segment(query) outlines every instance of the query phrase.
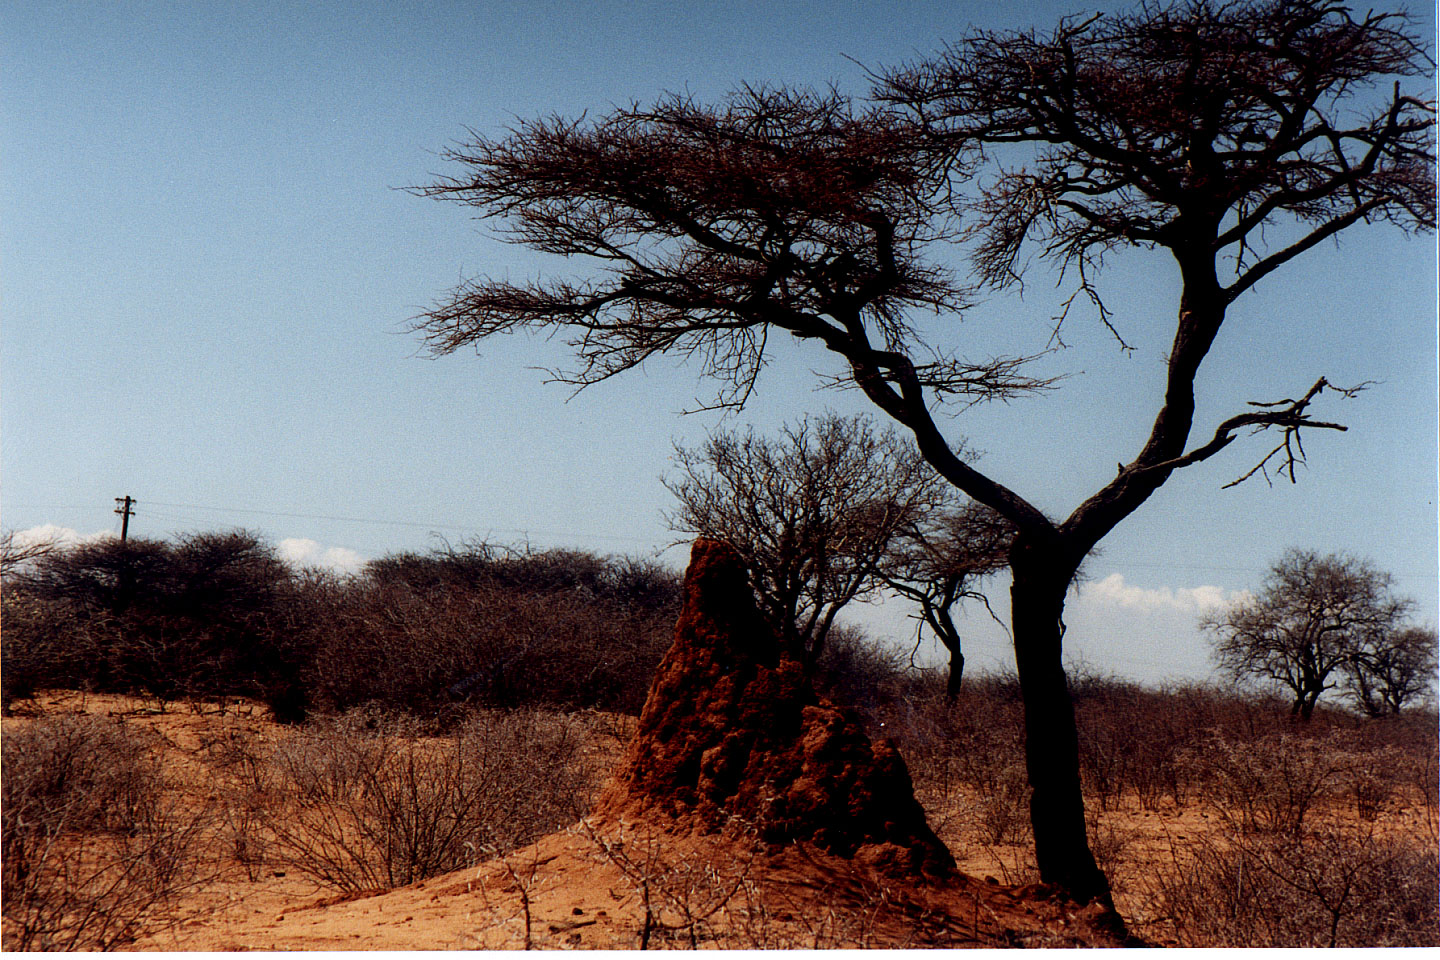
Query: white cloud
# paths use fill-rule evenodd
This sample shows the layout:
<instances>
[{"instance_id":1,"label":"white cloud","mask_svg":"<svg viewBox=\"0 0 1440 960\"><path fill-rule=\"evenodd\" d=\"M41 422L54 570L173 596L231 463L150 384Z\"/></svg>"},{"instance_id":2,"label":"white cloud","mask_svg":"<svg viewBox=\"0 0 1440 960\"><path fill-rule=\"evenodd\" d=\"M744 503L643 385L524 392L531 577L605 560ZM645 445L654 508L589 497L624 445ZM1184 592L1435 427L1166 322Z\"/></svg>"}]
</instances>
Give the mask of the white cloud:
<instances>
[{"instance_id":1,"label":"white cloud","mask_svg":"<svg viewBox=\"0 0 1440 960\"><path fill-rule=\"evenodd\" d=\"M81 534L74 529L53 524L45 524L14 532L12 541L15 547L21 548L48 543L52 543L58 546L68 547L83 543L115 538L113 531L101 531L88 534Z\"/></svg>"},{"instance_id":2,"label":"white cloud","mask_svg":"<svg viewBox=\"0 0 1440 960\"><path fill-rule=\"evenodd\" d=\"M1119 573L1114 573L1100 580L1083 584L1080 589L1080 599L1084 602L1133 610L1156 611L1171 610L1190 613L1203 613L1226 606L1249 597L1248 591L1234 591L1227 593L1218 586L1144 588L1126 583L1124 576Z\"/></svg>"},{"instance_id":3,"label":"white cloud","mask_svg":"<svg viewBox=\"0 0 1440 960\"><path fill-rule=\"evenodd\" d=\"M277 543L277 551L282 559L296 567L320 567L346 574L357 573L368 561L356 551L342 547L324 547L315 540L303 538L287 538Z\"/></svg>"}]
</instances>

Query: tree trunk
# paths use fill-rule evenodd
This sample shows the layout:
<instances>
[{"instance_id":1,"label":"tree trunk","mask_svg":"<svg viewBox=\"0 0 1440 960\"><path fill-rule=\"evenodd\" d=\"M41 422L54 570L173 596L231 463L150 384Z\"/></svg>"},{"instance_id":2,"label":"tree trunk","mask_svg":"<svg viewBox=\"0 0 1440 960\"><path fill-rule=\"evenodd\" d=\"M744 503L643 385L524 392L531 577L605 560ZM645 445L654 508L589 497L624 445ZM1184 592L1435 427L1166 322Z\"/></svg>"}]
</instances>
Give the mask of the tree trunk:
<instances>
[{"instance_id":1,"label":"tree trunk","mask_svg":"<svg viewBox=\"0 0 1440 960\"><path fill-rule=\"evenodd\" d=\"M1040 551L1032 545L1027 551L1018 546L1012 557L1012 624L1025 721L1026 760L1031 796L1031 816L1037 862L1043 882L1061 885L1080 902L1096 900L1113 907L1109 884L1089 850L1079 772L1078 734L1072 701L1062 663L1061 622L1065 594L1072 570L1033 555Z\"/></svg>"},{"instance_id":2,"label":"tree trunk","mask_svg":"<svg viewBox=\"0 0 1440 960\"><path fill-rule=\"evenodd\" d=\"M946 690L946 702L953 705L956 701L962 683L965 660L962 652L960 637L949 611L949 604L935 604L928 601L922 601L922 616L948 652L949 656Z\"/></svg>"},{"instance_id":3,"label":"tree trunk","mask_svg":"<svg viewBox=\"0 0 1440 960\"><path fill-rule=\"evenodd\" d=\"M957 701L963 677L964 663L964 658L957 648L951 650L946 689L946 702L953 705Z\"/></svg>"}]
</instances>

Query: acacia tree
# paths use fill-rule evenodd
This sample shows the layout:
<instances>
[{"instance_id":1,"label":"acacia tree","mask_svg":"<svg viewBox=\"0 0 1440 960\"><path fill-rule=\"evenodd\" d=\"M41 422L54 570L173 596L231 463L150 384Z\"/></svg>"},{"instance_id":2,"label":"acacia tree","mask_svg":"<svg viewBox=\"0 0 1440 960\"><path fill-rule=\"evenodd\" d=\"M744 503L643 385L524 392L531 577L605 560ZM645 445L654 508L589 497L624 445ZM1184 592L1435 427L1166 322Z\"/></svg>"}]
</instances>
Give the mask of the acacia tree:
<instances>
[{"instance_id":1,"label":"acacia tree","mask_svg":"<svg viewBox=\"0 0 1440 960\"><path fill-rule=\"evenodd\" d=\"M1404 706L1430 696L1435 687L1437 664L1437 635L1435 630L1416 626L1406 626L1375 636L1345 668L1347 676L1346 689L1355 705L1368 716L1376 717L1388 714L1399 714Z\"/></svg>"},{"instance_id":2,"label":"acacia tree","mask_svg":"<svg viewBox=\"0 0 1440 960\"><path fill-rule=\"evenodd\" d=\"M1291 714L1308 721L1321 694L1337 686L1348 672L1358 669L1370 652L1383 650L1388 636L1396 631L1410 604L1390 594L1391 578L1362 561L1337 555L1321 556L1311 551L1291 550L1272 566L1261 594L1202 620L1202 625L1218 634L1213 655L1219 667L1235 680L1254 680L1286 690L1292 696Z\"/></svg>"},{"instance_id":3,"label":"acacia tree","mask_svg":"<svg viewBox=\"0 0 1440 960\"><path fill-rule=\"evenodd\" d=\"M988 598L974 587L979 580L1006 567L1014 533L1011 524L992 509L971 501L960 508L927 513L901 531L879 565L878 576L893 592L918 604L921 629L928 628L949 654L945 697L952 703L958 697L964 670L963 640L952 614L957 604L976 599L990 609Z\"/></svg>"},{"instance_id":4,"label":"acacia tree","mask_svg":"<svg viewBox=\"0 0 1440 960\"><path fill-rule=\"evenodd\" d=\"M813 669L838 612L849 603L874 593L881 585L876 573L902 531L912 530L955 494L911 445L891 431L874 431L868 418L827 415L785 427L775 440L754 433L715 431L698 450L676 445L677 475L664 480L679 506L666 518L674 531L728 541L745 560L760 607L792 655Z\"/></svg>"},{"instance_id":5,"label":"acacia tree","mask_svg":"<svg viewBox=\"0 0 1440 960\"><path fill-rule=\"evenodd\" d=\"M1116 247L1167 251L1178 265L1182 284L1163 397L1144 445L1107 483L1057 523L1012 492L954 466L947 472L965 492L1002 513L1018 530L1011 556L1013 632L1025 711L1032 820L1041 875L1082 894L1104 894L1108 889L1084 842L1072 704L1066 692L1060 654L1064 592L1088 552L1174 473L1219 454L1242 431L1278 430L1279 441L1242 479L1277 466L1293 480L1304 428L1345 429L1310 417L1310 407L1326 391L1353 394L1322 377L1295 399L1259 402L1218 424L1209 439L1191 447L1196 379L1233 302L1280 266L1355 224L1387 221L1408 229L1434 229L1434 104L1403 92L1399 83L1368 112L1353 99L1383 78L1425 75L1435 66L1400 14L1372 14L1356 19L1345 6L1319 0L1256 0L1226 3L1191 0L1171 5L1146 4L1133 14L1064 21L1052 32L975 33L928 61L880 77L878 97L911 111L939 144L943 160L962 164L996 146L1029 147L1031 167L1005 168L963 202L979 215L970 234L980 275L1001 288L1017 282L1031 253L1075 270L1080 292L1096 300L1091 274ZM1267 245L1265 227L1289 223L1284 245ZM923 449L937 446L923 422L916 431ZM899 409L916 418L914 402Z\"/></svg>"},{"instance_id":6,"label":"acacia tree","mask_svg":"<svg viewBox=\"0 0 1440 960\"><path fill-rule=\"evenodd\" d=\"M1348 95L1384 77L1428 73L1429 59L1394 15L1352 18L1346 9L1313 0L1253 0L1220 6L1198 1L1063 24L1053 33L972 34L931 61L885 74L876 93L890 108L859 109L838 94L748 89L712 107L676 97L592 119L524 121L500 139L477 136L447 152L466 172L418 190L503 220L511 239L545 252L589 259L605 268L583 279L522 283L485 279L466 282L416 322L432 349L442 354L517 329L567 330L580 365L558 378L582 386L607 379L664 353L696 358L719 385L715 403L743 405L764 363L771 331L818 343L846 361L848 381L913 434L919 451L952 485L1012 523L1012 630L1024 704L1031 813L1040 875L1081 900L1110 897L1086 840L1074 713L1062 664L1061 618L1066 590L1084 556L1175 472L1214 456L1246 428L1279 431L1279 444L1255 469L1294 467L1303 428L1340 426L1312 419L1310 406L1334 386L1323 377L1296 399L1261 403L1218 424L1209 440L1189 448L1196 377L1233 300L1284 263L1356 223L1386 220L1414 229L1434 225L1432 105L1396 90L1372 117L1349 117ZM1026 373L1024 355L975 360L926 345L911 322L918 311L952 312L964 302L959 284L924 257L928 245L958 236L947 211L960 203L986 213L972 240L982 277L1002 285L1016 277L1029 249L1080 269L1083 287L1107 250L1127 244L1166 250L1179 262L1183 283L1164 396L1146 442L1106 485L1060 521L964 460L935 421L935 404L1009 397L1048 385ZM1034 150L1035 168L1003 171L977 192L971 179L993 143ZM1266 247L1263 228L1280 220L1299 223L1300 237L1277 249ZM1235 278L1222 286L1216 261L1233 258Z\"/></svg>"}]
</instances>

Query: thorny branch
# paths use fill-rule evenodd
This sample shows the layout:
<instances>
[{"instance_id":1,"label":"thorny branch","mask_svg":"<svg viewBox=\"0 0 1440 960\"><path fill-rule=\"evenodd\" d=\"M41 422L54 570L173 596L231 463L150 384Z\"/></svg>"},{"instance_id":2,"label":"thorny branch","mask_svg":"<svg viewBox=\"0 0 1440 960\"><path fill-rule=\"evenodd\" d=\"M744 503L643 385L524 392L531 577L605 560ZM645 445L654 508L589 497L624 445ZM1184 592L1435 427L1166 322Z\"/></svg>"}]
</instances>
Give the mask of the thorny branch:
<instances>
[{"instance_id":1,"label":"thorny branch","mask_svg":"<svg viewBox=\"0 0 1440 960\"><path fill-rule=\"evenodd\" d=\"M1281 439L1255 466L1236 479L1224 485L1223 489L1233 488L1258 473L1271 485L1269 463L1278 458L1280 462L1276 472L1287 476L1291 483L1295 483L1295 467L1306 462L1301 433L1302 429L1325 429L1346 431L1347 427L1341 424L1311 419L1306 412L1310 404L1326 390L1350 399L1374 383L1370 380L1351 387L1337 387L1321 376L1304 395L1297 399L1288 398L1272 402L1250 401L1253 411L1231 417L1220 424L1209 441L1181 457L1135 470L1137 475L1179 469L1210 458L1231 443L1239 430L1250 427L1252 435L1277 428L1282 431Z\"/></svg>"}]
</instances>

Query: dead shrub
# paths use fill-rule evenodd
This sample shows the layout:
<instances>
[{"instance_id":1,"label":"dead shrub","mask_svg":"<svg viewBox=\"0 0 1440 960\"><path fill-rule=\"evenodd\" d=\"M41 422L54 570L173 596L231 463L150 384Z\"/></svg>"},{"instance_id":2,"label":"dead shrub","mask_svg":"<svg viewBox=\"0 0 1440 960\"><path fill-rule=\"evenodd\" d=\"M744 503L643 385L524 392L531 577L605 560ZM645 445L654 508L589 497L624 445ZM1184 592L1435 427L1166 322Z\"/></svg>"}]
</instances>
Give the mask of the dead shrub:
<instances>
[{"instance_id":1,"label":"dead shrub","mask_svg":"<svg viewBox=\"0 0 1440 960\"><path fill-rule=\"evenodd\" d=\"M1080 664L1068 667L1076 709L1080 755L1080 770L1087 800L1107 810L1132 793L1144 810L1158 810L1166 796L1176 805L1182 802L1185 787L1180 761L1183 750L1195 737L1191 717L1181 710L1172 695L1098 673Z\"/></svg>"},{"instance_id":2,"label":"dead shrub","mask_svg":"<svg viewBox=\"0 0 1440 960\"><path fill-rule=\"evenodd\" d=\"M725 871L704 857L667 854L663 844L654 837L626 832L624 826L614 835L608 836L597 832L582 820L580 830L595 846L599 860L616 866L639 900L643 920L638 936L638 949L649 949L655 940L665 940L697 950L702 942L719 940L720 935L711 921L739 895L752 891L747 884L754 855Z\"/></svg>"},{"instance_id":3,"label":"dead shrub","mask_svg":"<svg viewBox=\"0 0 1440 960\"><path fill-rule=\"evenodd\" d=\"M1210 738L1189 752L1188 762L1192 780L1202 784L1201 798L1207 809L1217 814L1228 825L1240 832L1272 832L1299 834L1308 816L1318 803L1339 793L1350 760L1329 740L1282 735L1248 742Z\"/></svg>"},{"instance_id":4,"label":"dead shrub","mask_svg":"<svg viewBox=\"0 0 1440 960\"><path fill-rule=\"evenodd\" d=\"M1023 843L1029 833L1028 784L1021 739L1020 705L1006 678L979 677L969 681L953 704L937 696L915 703L899 702L887 714L882 731L896 738L910 768L917 793L929 810L952 809L967 819L985 844Z\"/></svg>"},{"instance_id":5,"label":"dead shrub","mask_svg":"<svg viewBox=\"0 0 1440 960\"><path fill-rule=\"evenodd\" d=\"M1374 831L1306 828L1294 833L1254 833L1226 838L1202 837L1184 853L1173 848L1171 869L1161 871L1151 892L1148 914L1161 918L1156 924L1186 946L1227 947L1382 947L1440 945L1437 933L1437 856L1433 844L1415 847L1375 836Z\"/></svg>"},{"instance_id":6,"label":"dead shrub","mask_svg":"<svg viewBox=\"0 0 1440 960\"><path fill-rule=\"evenodd\" d=\"M504 853L576 819L589 785L575 762L579 737L568 720L535 712L478 713L444 738L422 738L416 720L357 713L313 724L283 740L251 780L251 790L265 795L276 815L271 822L275 859L333 889L351 893L401 886Z\"/></svg>"},{"instance_id":7,"label":"dead shrub","mask_svg":"<svg viewBox=\"0 0 1440 960\"><path fill-rule=\"evenodd\" d=\"M1396 748L1385 746L1367 752L1350 754L1341 778L1343 789L1353 803L1356 817L1365 822L1374 822L1394 806L1409 759Z\"/></svg>"},{"instance_id":8,"label":"dead shrub","mask_svg":"<svg viewBox=\"0 0 1440 960\"><path fill-rule=\"evenodd\" d=\"M199 841L208 822L208 808L192 808L165 793L162 777L145 740L121 722L85 715L69 715L39 720L3 735L3 868L3 945L6 950L111 949L168 923L163 911L181 892L200 882Z\"/></svg>"}]
</instances>

